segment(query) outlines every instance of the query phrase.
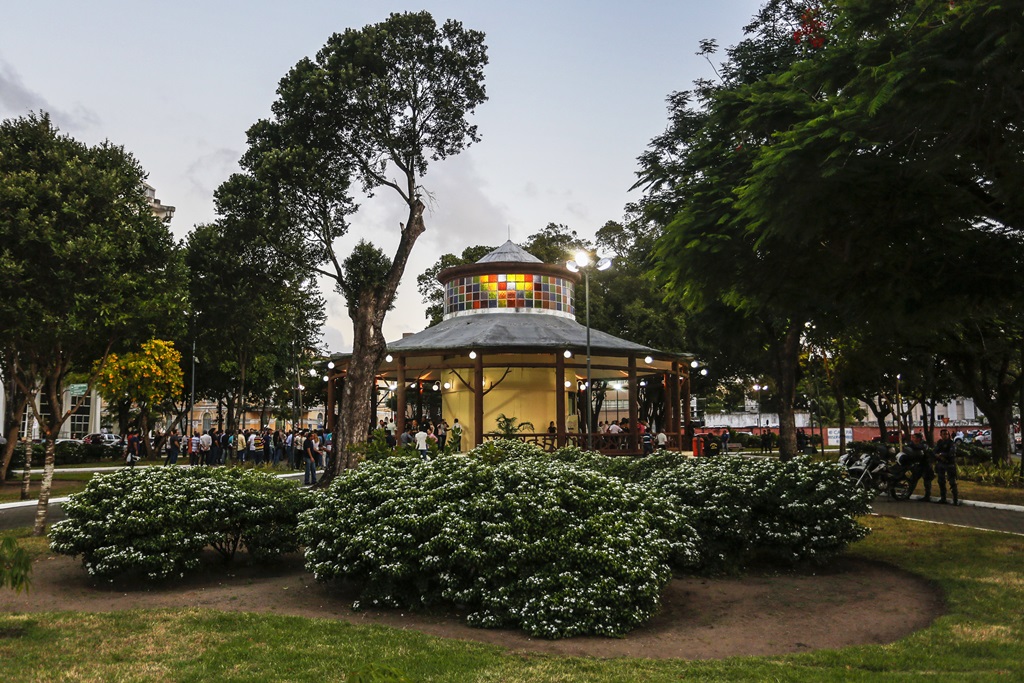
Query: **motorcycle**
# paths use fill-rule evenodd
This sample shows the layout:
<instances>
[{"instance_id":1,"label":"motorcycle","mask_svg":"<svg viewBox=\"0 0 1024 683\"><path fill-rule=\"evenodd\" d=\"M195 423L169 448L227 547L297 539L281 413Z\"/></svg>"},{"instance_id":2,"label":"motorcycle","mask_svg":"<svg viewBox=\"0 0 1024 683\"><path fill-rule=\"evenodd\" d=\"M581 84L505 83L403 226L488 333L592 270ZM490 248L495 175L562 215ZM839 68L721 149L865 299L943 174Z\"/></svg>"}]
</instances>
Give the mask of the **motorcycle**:
<instances>
[{"instance_id":1,"label":"motorcycle","mask_svg":"<svg viewBox=\"0 0 1024 683\"><path fill-rule=\"evenodd\" d=\"M879 443L874 450L863 452L850 452L839 458L839 463L844 466L856 485L879 493L884 492L893 500L908 500L911 494L910 483L912 471L900 461L892 447Z\"/></svg>"}]
</instances>

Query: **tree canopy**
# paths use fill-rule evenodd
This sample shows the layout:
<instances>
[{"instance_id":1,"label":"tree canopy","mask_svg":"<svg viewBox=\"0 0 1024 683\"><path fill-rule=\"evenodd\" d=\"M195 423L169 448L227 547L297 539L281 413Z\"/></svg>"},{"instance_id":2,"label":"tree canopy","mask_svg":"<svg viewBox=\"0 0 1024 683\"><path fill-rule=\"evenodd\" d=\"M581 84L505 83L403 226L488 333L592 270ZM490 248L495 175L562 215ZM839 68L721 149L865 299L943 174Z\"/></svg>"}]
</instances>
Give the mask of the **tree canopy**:
<instances>
[{"instance_id":1,"label":"tree canopy","mask_svg":"<svg viewBox=\"0 0 1024 683\"><path fill-rule=\"evenodd\" d=\"M935 3L927 0L872 4L851 0L807 3L769 0L746 28L746 39L727 50L716 81L698 81L692 90L670 96L670 124L641 157L638 185L646 190L639 206L645 217L666 230L658 244L659 274L672 294L697 316L714 310L718 324L735 317L750 349L765 349L765 365L777 388L785 456L794 452L791 417L808 323L834 337L858 326L889 326L888 343L913 346L913 338L940 319L951 331L959 319L1006 316L998 310L1013 303L1022 260L1015 198L1008 197L1006 181L1018 178L1021 161L1020 134L1012 115L1020 90L1020 7L982 2ZM700 51L711 56L718 46L706 40ZM738 337L720 334L717 343L727 346Z\"/></svg>"},{"instance_id":2,"label":"tree canopy","mask_svg":"<svg viewBox=\"0 0 1024 683\"><path fill-rule=\"evenodd\" d=\"M54 459L53 441L70 412L63 405L64 382L71 371L88 372L95 360L104 358L116 341L136 335L149 323L168 317L181 299L177 283L167 266L173 246L168 226L152 215L145 196L145 172L128 151L109 142L90 147L58 131L45 113L0 122L0 317L5 321L4 354L14 359L14 378L29 397L40 387L51 409L45 416L30 402L47 443L35 533L43 533Z\"/></svg>"},{"instance_id":3,"label":"tree canopy","mask_svg":"<svg viewBox=\"0 0 1024 683\"><path fill-rule=\"evenodd\" d=\"M482 75L487 59L484 35L450 19L439 26L428 12L392 14L385 21L332 35L314 59L301 59L280 82L271 119L260 121L249 130L249 148L242 165L261 187L278 231L301 236L301 258L312 268L334 280L337 291L346 296L354 326L352 360L345 381L337 449L347 456L346 445L361 441L372 418L371 396L377 368L384 359L386 344L382 331L384 317L391 308L413 246L426 227L423 216L428 192L420 185L431 161L441 161L480 139L469 118L486 98ZM348 257L336 241L346 234L356 208L349 187L356 179L368 196L383 187L398 197L409 213L398 231L398 244L391 257L369 242L357 244ZM337 469L351 465L349 457L337 458Z\"/></svg>"}]
</instances>

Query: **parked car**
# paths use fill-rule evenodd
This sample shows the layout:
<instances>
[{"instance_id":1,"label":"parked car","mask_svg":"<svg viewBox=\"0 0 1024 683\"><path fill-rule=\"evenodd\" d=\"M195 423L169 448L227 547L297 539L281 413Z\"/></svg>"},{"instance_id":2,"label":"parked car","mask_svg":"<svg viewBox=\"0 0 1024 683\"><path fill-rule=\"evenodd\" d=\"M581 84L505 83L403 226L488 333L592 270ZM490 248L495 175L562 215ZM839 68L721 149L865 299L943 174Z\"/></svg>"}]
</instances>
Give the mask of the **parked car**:
<instances>
[{"instance_id":1,"label":"parked car","mask_svg":"<svg viewBox=\"0 0 1024 683\"><path fill-rule=\"evenodd\" d=\"M119 435L107 433L89 434L83 438L83 443L94 445L104 445L118 447L124 445Z\"/></svg>"},{"instance_id":2,"label":"parked car","mask_svg":"<svg viewBox=\"0 0 1024 683\"><path fill-rule=\"evenodd\" d=\"M982 430L975 438L975 442L982 446L987 447L991 447L992 443L992 434L991 430Z\"/></svg>"}]
</instances>

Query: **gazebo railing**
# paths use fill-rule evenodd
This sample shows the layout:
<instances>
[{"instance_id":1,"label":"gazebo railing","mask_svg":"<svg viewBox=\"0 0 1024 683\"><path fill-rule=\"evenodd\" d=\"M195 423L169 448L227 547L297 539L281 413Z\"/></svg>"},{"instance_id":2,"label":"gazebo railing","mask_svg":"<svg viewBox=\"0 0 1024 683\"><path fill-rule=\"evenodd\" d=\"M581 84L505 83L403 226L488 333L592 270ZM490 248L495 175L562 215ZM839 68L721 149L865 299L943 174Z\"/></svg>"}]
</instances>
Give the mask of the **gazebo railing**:
<instances>
[{"instance_id":1,"label":"gazebo railing","mask_svg":"<svg viewBox=\"0 0 1024 683\"><path fill-rule=\"evenodd\" d=\"M607 455L636 455L642 453L643 449L640 443L636 449L630 447L628 432L618 434L593 434L593 449ZM513 435L507 435L494 432L483 434L484 442L502 439L513 439L534 445L546 452L554 452L558 447L558 439L556 434L548 433L520 433ZM666 433L668 440L667 449L674 451L689 451L691 447L690 443L685 443L685 433ZM587 434L583 433L572 432L565 435L565 443L586 450L588 441Z\"/></svg>"}]
</instances>

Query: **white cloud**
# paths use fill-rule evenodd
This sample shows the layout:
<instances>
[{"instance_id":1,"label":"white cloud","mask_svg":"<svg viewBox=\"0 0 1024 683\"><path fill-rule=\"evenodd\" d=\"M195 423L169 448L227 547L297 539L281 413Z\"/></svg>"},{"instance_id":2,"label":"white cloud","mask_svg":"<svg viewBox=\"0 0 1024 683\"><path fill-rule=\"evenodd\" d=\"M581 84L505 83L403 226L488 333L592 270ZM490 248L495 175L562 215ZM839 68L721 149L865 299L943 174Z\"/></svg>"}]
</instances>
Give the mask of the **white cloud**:
<instances>
[{"instance_id":1,"label":"white cloud","mask_svg":"<svg viewBox=\"0 0 1024 683\"><path fill-rule=\"evenodd\" d=\"M94 112L81 105L76 105L72 111L66 111L55 106L44 97L24 84L20 76L10 64L0 58L0 115L9 116L23 116L33 111L42 111L50 114L52 120L58 127L72 131L82 131L98 126L101 120Z\"/></svg>"}]
</instances>

